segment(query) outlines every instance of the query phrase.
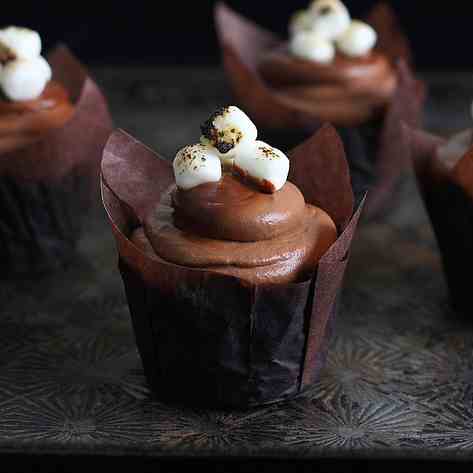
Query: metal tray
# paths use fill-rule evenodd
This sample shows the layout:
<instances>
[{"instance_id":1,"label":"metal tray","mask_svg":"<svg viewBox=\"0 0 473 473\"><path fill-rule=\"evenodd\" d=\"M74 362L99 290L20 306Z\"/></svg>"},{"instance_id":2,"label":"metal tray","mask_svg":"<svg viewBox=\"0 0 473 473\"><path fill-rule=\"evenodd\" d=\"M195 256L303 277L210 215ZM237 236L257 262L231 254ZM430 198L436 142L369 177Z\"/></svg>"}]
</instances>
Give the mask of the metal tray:
<instances>
[{"instance_id":1,"label":"metal tray","mask_svg":"<svg viewBox=\"0 0 473 473\"><path fill-rule=\"evenodd\" d=\"M150 398L134 341L111 233L99 203L91 214L74 263L67 271L36 281L0 284L0 452L11 453L136 455L205 457L392 458L463 458L473 456L473 324L459 320L449 310L445 283L433 235L411 175L404 177L400 204L380 220L360 225L353 251L329 358L318 386L303 399L244 412L207 411L164 405ZM221 73L213 69L97 69L98 78L109 95L116 123L168 156L185 143L198 141L198 124L216 105L229 102ZM467 113L471 90L469 75L463 75L463 81L431 74L433 98L428 107L430 128L468 126ZM457 91L455 103L449 99Z\"/></svg>"}]
</instances>

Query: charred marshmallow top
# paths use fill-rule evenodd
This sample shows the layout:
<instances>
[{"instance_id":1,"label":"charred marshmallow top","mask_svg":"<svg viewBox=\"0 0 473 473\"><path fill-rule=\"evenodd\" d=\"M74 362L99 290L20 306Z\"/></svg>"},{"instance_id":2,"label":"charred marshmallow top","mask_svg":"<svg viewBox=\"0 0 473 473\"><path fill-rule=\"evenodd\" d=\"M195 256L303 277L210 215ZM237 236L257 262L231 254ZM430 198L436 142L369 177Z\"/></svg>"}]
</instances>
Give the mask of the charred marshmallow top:
<instances>
[{"instance_id":1,"label":"charred marshmallow top","mask_svg":"<svg viewBox=\"0 0 473 473\"><path fill-rule=\"evenodd\" d=\"M200 143L191 145L185 147L178 152L173 162L173 166L176 184L180 188L186 190L208 182L218 182L222 176L222 166L217 151L209 146Z\"/></svg>"},{"instance_id":2,"label":"charred marshmallow top","mask_svg":"<svg viewBox=\"0 0 473 473\"><path fill-rule=\"evenodd\" d=\"M257 141L257 131L256 127L246 114L234 105L216 111L201 127L204 139L201 143L184 147L177 154L173 163L176 184L179 188L187 190L202 184L219 181L222 177L222 165L228 170L243 176L257 185L262 191L272 193L281 189L286 182L289 170L289 160L283 152L261 141Z\"/></svg>"},{"instance_id":3,"label":"charred marshmallow top","mask_svg":"<svg viewBox=\"0 0 473 473\"><path fill-rule=\"evenodd\" d=\"M359 20L352 20L347 9L340 0L315 0L308 9L296 12L290 20L289 28L290 36L289 49L295 56L321 63L331 63L335 57L336 50L347 56L356 58L368 55L374 47L377 41L377 34L371 26Z\"/></svg>"},{"instance_id":4,"label":"charred marshmallow top","mask_svg":"<svg viewBox=\"0 0 473 473\"><path fill-rule=\"evenodd\" d=\"M201 130L204 141L214 147L223 159L233 159L236 153L241 149L248 145L252 144L257 138L257 128L245 113L236 106L230 106L219 109L211 115L207 121L201 126Z\"/></svg>"},{"instance_id":5,"label":"charred marshmallow top","mask_svg":"<svg viewBox=\"0 0 473 473\"><path fill-rule=\"evenodd\" d=\"M309 8L309 13L312 17L312 29L327 40L335 40L343 34L348 29L351 20L349 12L342 2L338 0L317 0L312 3Z\"/></svg>"},{"instance_id":6,"label":"charred marshmallow top","mask_svg":"<svg viewBox=\"0 0 473 473\"><path fill-rule=\"evenodd\" d=\"M52 72L50 67L46 60L40 55L42 46L40 37L38 33L30 29L11 26L0 30L0 89L7 98L13 101L24 101L37 99L41 95L52 76Z\"/></svg>"}]
</instances>

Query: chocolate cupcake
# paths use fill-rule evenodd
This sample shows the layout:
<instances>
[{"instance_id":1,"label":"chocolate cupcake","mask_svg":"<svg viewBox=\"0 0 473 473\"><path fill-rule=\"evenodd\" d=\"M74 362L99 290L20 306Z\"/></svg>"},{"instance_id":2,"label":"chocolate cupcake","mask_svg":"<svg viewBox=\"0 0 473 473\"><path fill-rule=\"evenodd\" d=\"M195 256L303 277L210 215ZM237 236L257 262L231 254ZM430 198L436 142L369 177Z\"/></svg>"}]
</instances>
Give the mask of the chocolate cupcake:
<instances>
[{"instance_id":1,"label":"chocolate cupcake","mask_svg":"<svg viewBox=\"0 0 473 473\"><path fill-rule=\"evenodd\" d=\"M123 132L116 131L107 142L102 163L102 196L118 246L119 264L127 295L137 343L149 384L160 399L192 405L246 407L288 399L300 394L314 383L324 362L351 242L363 204L356 206L342 143L334 129L328 125L290 153L290 162L284 153L257 139L257 128L238 107L224 107L202 125L201 142L179 150L172 165Z\"/></svg>"},{"instance_id":2,"label":"chocolate cupcake","mask_svg":"<svg viewBox=\"0 0 473 473\"><path fill-rule=\"evenodd\" d=\"M472 307L471 300L471 290L468 279L465 275L467 270L473 262L473 133L471 129L459 133L448 139L432 135L421 131L409 129L411 149L419 188L432 224L441 254L452 306L460 314L471 316Z\"/></svg>"},{"instance_id":3,"label":"chocolate cupcake","mask_svg":"<svg viewBox=\"0 0 473 473\"><path fill-rule=\"evenodd\" d=\"M100 158L106 140L111 130L111 120L102 94L83 68L64 46L57 47L45 60L41 55L41 39L36 32L24 28L8 27L0 31L0 244L4 266L1 277L32 276L64 266L71 258L81 230L81 220L90 203L98 183Z\"/></svg>"},{"instance_id":4,"label":"chocolate cupcake","mask_svg":"<svg viewBox=\"0 0 473 473\"><path fill-rule=\"evenodd\" d=\"M287 139L288 129L294 134L307 137L323 123L328 121L338 127L348 128L352 134L358 135L363 144L363 149L346 149L351 169L361 170L366 176L366 183L372 187L365 212L372 215L378 212L390 198L407 163L406 143L399 141L402 120L414 126L419 126L425 93L423 84L414 78L410 68L411 56L408 42L399 29L395 15L385 3L377 6L365 22L351 19L349 12L339 0L317 0L306 10L295 13L289 24L290 38L285 41L245 19L221 3L216 6L215 16L225 69L237 102L246 108L257 124L275 136L280 135L282 140Z\"/></svg>"}]
</instances>

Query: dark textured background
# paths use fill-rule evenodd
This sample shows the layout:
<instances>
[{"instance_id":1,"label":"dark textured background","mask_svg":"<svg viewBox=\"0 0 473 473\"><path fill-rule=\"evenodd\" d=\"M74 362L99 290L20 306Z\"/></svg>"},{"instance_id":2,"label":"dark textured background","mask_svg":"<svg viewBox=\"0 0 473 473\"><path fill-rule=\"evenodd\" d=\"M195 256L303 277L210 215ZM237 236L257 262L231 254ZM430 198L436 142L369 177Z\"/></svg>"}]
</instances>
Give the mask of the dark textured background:
<instances>
[{"instance_id":1,"label":"dark textured background","mask_svg":"<svg viewBox=\"0 0 473 473\"><path fill-rule=\"evenodd\" d=\"M187 64L214 63L218 61L218 51L213 27L212 12L213 0L152 1L136 0L132 2L82 2L73 0L66 2L2 2L0 23L26 25L39 30L47 46L63 40L85 61L96 64L124 63L145 64ZM390 0L391 4L399 14L403 25L411 38L419 65L425 68L468 67L472 64L467 49L473 3L457 0L448 2L400 0ZM274 31L285 34L289 15L297 9L308 5L308 0L275 1L237 0L227 0L232 7ZM354 17L362 17L376 0L345 0Z\"/></svg>"},{"instance_id":2,"label":"dark textured background","mask_svg":"<svg viewBox=\"0 0 473 473\"><path fill-rule=\"evenodd\" d=\"M329 359L320 380L307 398L244 412L230 412L182 408L157 402L150 397L135 345L111 232L99 203L89 217L74 265L68 270L38 281L0 284L0 453L21 455L0 460L15 463L11 471L64 471L77 471L108 464L88 455L135 455L141 457L115 461L139 472L156 467L153 458L227 458L226 471L283 471L293 467L292 461L274 462L278 457L313 461L311 466L304 463L307 472L321 461L322 471L342 471L331 459L344 460L348 472L354 459L473 459L473 323L460 320L448 309L446 289L435 241L412 178L408 174L401 189L401 203L376 222L361 224L354 246ZM94 70L109 98L116 123L171 158L179 146L198 139L198 124L218 105L229 101L222 73L215 68L169 69L132 69L102 68ZM467 107L473 93L470 75L428 75L432 96L428 108L428 128L445 132L470 125ZM248 459L228 467L229 458ZM165 462L167 471L174 471L174 463ZM25 457L33 453L43 457Z\"/></svg>"}]
</instances>

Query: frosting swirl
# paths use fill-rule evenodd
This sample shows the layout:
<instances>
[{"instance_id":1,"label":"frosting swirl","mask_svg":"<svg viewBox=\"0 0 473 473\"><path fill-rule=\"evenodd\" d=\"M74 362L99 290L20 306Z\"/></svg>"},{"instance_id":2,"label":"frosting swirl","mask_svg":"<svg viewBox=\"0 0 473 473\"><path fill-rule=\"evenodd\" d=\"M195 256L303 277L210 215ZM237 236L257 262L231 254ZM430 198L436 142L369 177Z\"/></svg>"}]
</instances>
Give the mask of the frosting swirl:
<instances>
[{"instance_id":1,"label":"frosting swirl","mask_svg":"<svg viewBox=\"0 0 473 473\"><path fill-rule=\"evenodd\" d=\"M255 284L296 282L306 279L315 268L320 258L337 238L336 226L325 211L305 203L303 196L295 186L288 182L276 194L266 194L258 191L229 174L225 174L220 183L209 183L184 191L172 186L158 205L150 212L143 225L132 237L133 241L145 251L152 249L158 258L182 266L210 269L225 274L235 276Z\"/></svg>"},{"instance_id":2,"label":"frosting swirl","mask_svg":"<svg viewBox=\"0 0 473 473\"><path fill-rule=\"evenodd\" d=\"M292 231L302 225L306 210L304 197L294 184L288 183L278 192L269 195L261 192L226 173L221 181L215 184L204 184L188 191L177 189L172 192L172 202L174 210L174 221L177 227L184 232L199 235L206 238L246 242L258 241L271 239Z\"/></svg>"},{"instance_id":3,"label":"frosting swirl","mask_svg":"<svg viewBox=\"0 0 473 473\"><path fill-rule=\"evenodd\" d=\"M260 63L260 72L265 80L281 94L281 99L297 103L299 107L318 116L324 121L330 121L343 125L357 125L374 117L390 100L395 90L397 83L395 71L387 58L379 52L373 51L367 56L356 58L350 58L342 54L337 54L333 62L328 64L324 64L296 57L290 54L286 47L269 53Z\"/></svg>"},{"instance_id":4,"label":"frosting swirl","mask_svg":"<svg viewBox=\"0 0 473 473\"><path fill-rule=\"evenodd\" d=\"M0 155L26 146L37 140L45 133L53 129L62 127L72 116L74 108L64 87L55 81L50 81L39 98L27 101L14 101L0 100Z\"/></svg>"}]
</instances>

